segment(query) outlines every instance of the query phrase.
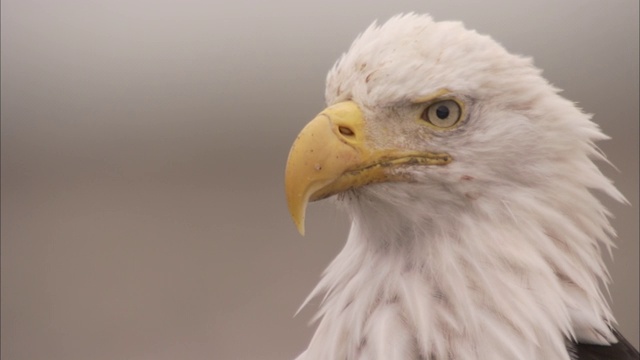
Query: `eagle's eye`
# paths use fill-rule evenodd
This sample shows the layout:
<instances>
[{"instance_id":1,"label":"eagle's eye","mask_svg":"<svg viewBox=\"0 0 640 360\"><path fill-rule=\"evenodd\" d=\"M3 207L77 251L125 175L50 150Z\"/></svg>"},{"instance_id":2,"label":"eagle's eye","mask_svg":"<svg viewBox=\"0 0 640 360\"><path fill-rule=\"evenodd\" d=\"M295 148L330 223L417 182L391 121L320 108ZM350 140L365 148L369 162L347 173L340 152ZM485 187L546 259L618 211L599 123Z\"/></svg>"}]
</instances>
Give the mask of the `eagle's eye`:
<instances>
[{"instance_id":1,"label":"eagle's eye","mask_svg":"<svg viewBox=\"0 0 640 360\"><path fill-rule=\"evenodd\" d=\"M422 119L439 128L448 128L453 126L460 120L462 113L460 105L455 100L442 100L431 104L424 110L421 116Z\"/></svg>"}]
</instances>

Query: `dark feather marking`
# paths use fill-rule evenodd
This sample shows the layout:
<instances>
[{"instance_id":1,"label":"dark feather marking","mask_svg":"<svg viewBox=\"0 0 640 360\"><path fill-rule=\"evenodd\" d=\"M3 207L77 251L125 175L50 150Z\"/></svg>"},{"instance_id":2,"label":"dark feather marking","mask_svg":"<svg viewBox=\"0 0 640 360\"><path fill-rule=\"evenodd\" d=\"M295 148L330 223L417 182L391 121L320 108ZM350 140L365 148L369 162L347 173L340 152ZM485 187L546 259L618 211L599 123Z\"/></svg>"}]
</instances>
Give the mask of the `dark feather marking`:
<instances>
[{"instance_id":1,"label":"dark feather marking","mask_svg":"<svg viewBox=\"0 0 640 360\"><path fill-rule=\"evenodd\" d=\"M369 83L370 80L372 75L377 71L374 71L370 73L366 76L365 81L365 83Z\"/></svg>"},{"instance_id":2,"label":"dark feather marking","mask_svg":"<svg viewBox=\"0 0 640 360\"><path fill-rule=\"evenodd\" d=\"M570 343L569 348L575 360L636 360L640 359L640 354L618 331L614 330L614 334L618 340L618 343L607 346L599 345Z\"/></svg>"}]
</instances>

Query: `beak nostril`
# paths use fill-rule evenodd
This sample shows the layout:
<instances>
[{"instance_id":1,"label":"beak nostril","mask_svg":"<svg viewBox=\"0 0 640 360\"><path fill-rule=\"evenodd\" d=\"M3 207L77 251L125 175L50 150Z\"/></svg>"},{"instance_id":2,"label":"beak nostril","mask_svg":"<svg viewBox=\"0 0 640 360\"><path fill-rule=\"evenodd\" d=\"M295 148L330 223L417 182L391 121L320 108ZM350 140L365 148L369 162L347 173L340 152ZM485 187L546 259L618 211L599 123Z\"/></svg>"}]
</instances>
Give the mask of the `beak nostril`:
<instances>
[{"instance_id":1,"label":"beak nostril","mask_svg":"<svg viewBox=\"0 0 640 360\"><path fill-rule=\"evenodd\" d=\"M341 134L347 136L351 137L355 135L353 131L349 128L344 126L339 126L338 129Z\"/></svg>"}]
</instances>

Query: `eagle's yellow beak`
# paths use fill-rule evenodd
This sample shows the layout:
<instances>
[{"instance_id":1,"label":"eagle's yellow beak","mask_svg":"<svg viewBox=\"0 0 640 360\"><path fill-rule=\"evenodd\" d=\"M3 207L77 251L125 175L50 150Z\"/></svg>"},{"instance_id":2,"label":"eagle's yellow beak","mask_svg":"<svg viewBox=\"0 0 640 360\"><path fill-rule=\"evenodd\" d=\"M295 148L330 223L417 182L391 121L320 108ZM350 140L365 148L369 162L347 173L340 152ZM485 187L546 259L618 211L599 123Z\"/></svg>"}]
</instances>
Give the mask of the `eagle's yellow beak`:
<instances>
[{"instance_id":1,"label":"eagle's yellow beak","mask_svg":"<svg viewBox=\"0 0 640 360\"><path fill-rule=\"evenodd\" d=\"M304 221L307 202L322 199L347 190L373 183L389 181L409 181L408 177L388 170L401 165L442 165L451 162L451 157L447 154L403 151L395 149L377 149L373 148L365 133L365 121L362 112L356 103L347 101L328 107L304 127L293 144L289 154L285 174L285 188L289 211L300 233L304 236Z\"/></svg>"}]
</instances>

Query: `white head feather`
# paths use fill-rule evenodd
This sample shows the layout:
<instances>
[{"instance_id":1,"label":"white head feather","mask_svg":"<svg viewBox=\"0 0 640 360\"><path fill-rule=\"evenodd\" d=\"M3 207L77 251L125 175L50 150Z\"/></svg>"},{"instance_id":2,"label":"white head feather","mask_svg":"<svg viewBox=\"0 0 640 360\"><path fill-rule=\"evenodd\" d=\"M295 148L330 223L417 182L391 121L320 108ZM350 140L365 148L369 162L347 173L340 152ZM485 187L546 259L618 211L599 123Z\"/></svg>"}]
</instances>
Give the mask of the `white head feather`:
<instances>
[{"instance_id":1,"label":"white head feather","mask_svg":"<svg viewBox=\"0 0 640 360\"><path fill-rule=\"evenodd\" d=\"M430 17L411 14L396 16L383 25L371 25L332 68L327 77L326 98L329 105L349 99L360 105L371 133L367 133L379 146L450 153L455 161L446 166L405 168L419 181L408 183L383 183L367 186L339 195L339 201L354 220L346 245L309 298L325 293L316 333L302 359L570 359L565 342L569 338L598 343L616 341L609 329L614 319L599 286L608 282L608 274L601 258L601 246L610 247L614 232L607 221L608 212L589 190L599 190L622 202L624 198L594 164L592 159L605 160L593 142L607 138L584 112L559 95L528 59L512 55L490 38L466 29L458 22L433 22ZM416 122L403 118L403 108L410 100L446 88L468 104L468 121L455 130L437 134L414 128Z\"/></svg>"}]
</instances>

